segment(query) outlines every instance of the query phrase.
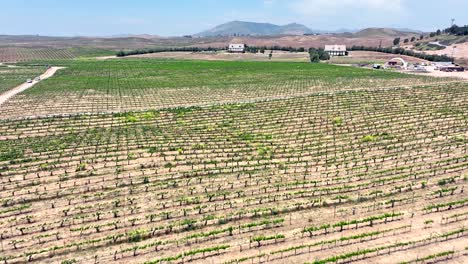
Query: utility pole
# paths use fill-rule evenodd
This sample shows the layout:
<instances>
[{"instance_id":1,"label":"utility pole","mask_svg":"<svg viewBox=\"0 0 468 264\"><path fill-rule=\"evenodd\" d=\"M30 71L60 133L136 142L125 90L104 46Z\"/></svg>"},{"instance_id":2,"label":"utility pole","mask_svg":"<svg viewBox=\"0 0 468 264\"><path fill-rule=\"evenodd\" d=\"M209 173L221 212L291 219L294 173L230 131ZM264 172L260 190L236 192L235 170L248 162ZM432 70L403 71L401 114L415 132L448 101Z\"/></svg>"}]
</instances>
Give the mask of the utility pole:
<instances>
[{"instance_id":1,"label":"utility pole","mask_svg":"<svg viewBox=\"0 0 468 264\"><path fill-rule=\"evenodd\" d=\"M452 55L452 59L453 59L455 54L455 50L456 46L454 45L453 44ZM455 24L455 20L456 21L453 17L451 20L451 26L452 28Z\"/></svg>"}]
</instances>

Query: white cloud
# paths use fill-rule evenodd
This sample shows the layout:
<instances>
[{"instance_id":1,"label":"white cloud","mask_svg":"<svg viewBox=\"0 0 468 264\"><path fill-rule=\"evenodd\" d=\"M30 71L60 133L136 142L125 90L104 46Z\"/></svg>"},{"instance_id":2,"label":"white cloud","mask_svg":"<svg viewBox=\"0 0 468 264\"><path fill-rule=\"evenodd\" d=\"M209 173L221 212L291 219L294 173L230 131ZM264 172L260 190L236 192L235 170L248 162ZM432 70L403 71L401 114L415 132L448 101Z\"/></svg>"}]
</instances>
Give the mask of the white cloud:
<instances>
[{"instance_id":1,"label":"white cloud","mask_svg":"<svg viewBox=\"0 0 468 264\"><path fill-rule=\"evenodd\" d=\"M295 0L290 5L291 9L297 13L307 15L324 15L335 14L343 12L359 12L360 10L371 11L399 13L403 10L403 0Z\"/></svg>"}]
</instances>

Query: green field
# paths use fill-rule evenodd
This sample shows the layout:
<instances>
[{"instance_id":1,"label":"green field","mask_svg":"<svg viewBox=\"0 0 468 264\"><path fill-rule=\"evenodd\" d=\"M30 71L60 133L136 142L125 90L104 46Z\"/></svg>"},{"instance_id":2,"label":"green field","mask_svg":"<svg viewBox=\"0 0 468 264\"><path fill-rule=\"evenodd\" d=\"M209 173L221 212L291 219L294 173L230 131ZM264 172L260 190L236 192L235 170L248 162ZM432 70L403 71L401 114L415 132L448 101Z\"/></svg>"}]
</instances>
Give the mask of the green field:
<instances>
[{"instance_id":1,"label":"green field","mask_svg":"<svg viewBox=\"0 0 468 264\"><path fill-rule=\"evenodd\" d=\"M98 48L88 47L55 48L33 47L4 47L0 46L0 62L14 63L21 62L31 62L39 60L50 60L55 61L69 59L87 58L91 58L103 56L110 56L115 55L116 51L114 50Z\"/></svg>"},{"instance_id":2,"label":"green field","mask_svg":"<svg viewBox=\"0 0 468 264\"><path fill-rule=\"evenodd\" d=\"M343 82L351 85L356 82L383 82L397 79L420 80L425 78L393 73L388 73L380 71L370 71L357 68L346 68L322 64L292 63L233 62L223 61L219 62L207 61L184 61L162 60L140 60L79 61L68 63L69 68L59 73L55 79L49 81L37 89L31 89L27 93L44 92L52 92L70 91L81 92L87 89L117 93L121 91L153 89L184 89L188 88L195 89L203 87L216 90L221 89L235 89L245 86L250 86L257 89L268 89L273 85L281 87L287 85L297 85L297 87L314 86L318 83L322 83L330 88Z\"/></svg>"},{"instance_id":3,"label":"green field","mask_svg":"<svg viewBox=\"0 0 468 264\"><path fill-rule=\"evenodd\" d=\"M27 79L33 79L38 76L45 72L46 68L44 67L36 67L24 66L11 68L6 66L0 66L0 94L13 88L22 83L26 82Z\"/></svg>"},{"instance_id":4,"label":"green field","mask_svg":"<svg viewBox=\"0 0 468 264\"><path fill-rule=\"evenodd\" d=\"M65 66L55 76L12 98L0 108L0 262L5 263L214 263L219 264L256 263L329 263L361 260L372 263L401 262L422 259L430 261L464 260L468 251L466 247L468 206L465 190L468 186L468 83L459 81L323 64L205 61L147 60L130 59L101 61L83 59L54 61L54 66ZM35 69L23 65L13 76L24 78Z\"/></svg>"},{"instance_id":5,"label":"green field","mask_svg":"<svg viewBox=\"0 0 468 264\"><path fill-rule=\"evenodd\" d=\"M58 72L54 78L45 81L12 100L3 107L3 116L14 116L17 108L28 105L28 115L42 115L68 113L121 111L134 110L157 109L171 107L214 104L234 102L241 102L299 96L323 92L332 92L350 90L376 89L433 83L441 81L425 77L321 64L276 62L272 63L257 62L193 61L124 59L103 61L83 60L57 61L54 64L68 67Z\"/></svg>"}]
</instances>

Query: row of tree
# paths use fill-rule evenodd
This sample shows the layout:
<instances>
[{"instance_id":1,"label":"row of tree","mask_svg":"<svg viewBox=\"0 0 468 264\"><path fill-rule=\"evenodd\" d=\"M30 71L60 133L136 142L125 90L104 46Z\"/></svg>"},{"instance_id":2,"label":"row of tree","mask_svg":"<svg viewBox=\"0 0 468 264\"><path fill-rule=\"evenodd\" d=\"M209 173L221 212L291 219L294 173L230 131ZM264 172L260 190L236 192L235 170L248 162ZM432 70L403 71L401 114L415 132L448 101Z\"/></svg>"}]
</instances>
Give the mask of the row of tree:
<instances>
[{"instance_id":1,"label":"row of tree","mask_svg":"<svg viewBox=\"0 0 468 264\"><path fill-rule=\"evenodd\" d=\"M468 25L462 26L454 25L450 27L443 30L438 29L437 31L433 32L432 32L427 36L431 38L442 35L442 33L450 35L454 35L461 36L468 35ZM423 34L422 37L419 39L423 39Z\"/></svg>"},{"instance_id":2,"label":"row of tree","mask_svg":"<svg viewBox=\"0 0 468 264\"><path fill-rule=\"evenodd\" d=\"M272 46L266 47L268 46L246 46L246 52L255 53L261 52L259 53L265 53L266 50L279 51L298 52L304 52L307 50L303 47L297 48L292 47Z\"/></svg>"},{"instance_id":3,"label":"row of tree","mask_svg":"<svg viewBox=\"0 0 468 264\"><path fill-rule=\"evenodd\" d=\"M180 48L159 48L141 49L126 51L120 51L116 54L118 58L119 57L123 57L132 55L149 54L153 53L170 52L199 52L214 51L225 50L221 48L206 47L208 48L192 47L182 47Z\"/></svg>"},{"instance_id":4,"label":"row of tree","mask_svg":"<svg viewBox=\"0 0 468 264\"><path fill-rule=\"evenodd\" d=\"M412 38L407 38L402 41L406 44L407 43L416 41L417 39L414 35ZM398 46L401 42L401 38L400 37L396 37L398 38L395 38L393 42L394 46ZM424 39L424 35L421 34L418 39L418 40L420 40Z\"/></svg>"},{"instance_id":5,"label":"row of tree","mask_svg":"<svg viewBox=\"0 0 468 264\"><path fill-rule=\"evenodd\" d=\"M375 47L357 46L353 46L348 50L353 51L373 51L386 53L400 55L405 55L415 57L426 60L438 62L443 61L453 61L453 58L443 55L434 55L416 52L402 48L387 48ZM118 57L123 57L133 55L167 52L197 52L216 51L225 50L228 48L216 48L210 47L206 48L194 47L182 47L180 48L164 48L144 49L140 49L129 51L119 51L117 54ZM275 51L302 52L306 51L304 47L299 48L275 46L268 47L264 46L259 47L253 46L246 46L245 52L254 53L265 53L266 50ZM314 63L330 59L330 55L322 49L310 48L308 51L310 56L310 60Z\"/></svg>"},{"instance_id":6,"label":"row of tree","mask_svg":"<svg viewBox=\"0 0 468 264\"><path fill-rule=\"evenodd\" d=\"M403 55L410 56L430 61L437 62L444 62L453 61L455 60L451 57L444 55L435 55L415 52L411 50L407 50L403 48L385 48L375 47L357 46L353 46L348 50L353 51L371 51L380 52L398 55Z\"/></svg>"},{"instance_id":7,"label":"row of tree","mask_svg":"<svg viewBox=\"0 0 468 264\"><path fill-rule=\"evenodd\" d=\"M228 47L220 48L206 47L208 48L194 47L183 47L179 48L160 48L140 49L128 51L119 51L116 55L119 57L123 57L132 55L149 54L153 53L170 52L206 52L213 51L228 50ZM304 52L307 50L303 47L297 48L292 47L272 46L269 47L265 46L245 46L245 52L252 53L265 53L266 50L296 52Z\"/></svg>"},{"instance_id":8,"label":"row of tree","mask_svg":"<svg viewBox=\"0 0 468 264\"><path fill-rule=\"evenodd\" d=\"M447 34L454 35L462 36L463 35L468 35L468 25L462 26L453 25L453 26L444 30L443 32Z\"/></svg>"},{"instance_id":9,"label":"row of tree","mask_svg":"<svg viewBox=\"0 0 468 264\"><path fill-rule=\"evenodd\" d=\"M461 36L468 35L468 25L462 26L453 25L452 27L447 28L443 30L438 29L437 31L429 33L429 35L426 35L426 39L427 38L431 38L442 35L444 32L444 34L455 35ZM393 42L394 46L398 46L402 41L400 37L396 38L395 38ZM409 38L402 40L405 44L407 43L416 41L416 37L412 37L410 40ZM425 37L422 33L417 40L423 40Z\"/></svg>"}]
</instances>

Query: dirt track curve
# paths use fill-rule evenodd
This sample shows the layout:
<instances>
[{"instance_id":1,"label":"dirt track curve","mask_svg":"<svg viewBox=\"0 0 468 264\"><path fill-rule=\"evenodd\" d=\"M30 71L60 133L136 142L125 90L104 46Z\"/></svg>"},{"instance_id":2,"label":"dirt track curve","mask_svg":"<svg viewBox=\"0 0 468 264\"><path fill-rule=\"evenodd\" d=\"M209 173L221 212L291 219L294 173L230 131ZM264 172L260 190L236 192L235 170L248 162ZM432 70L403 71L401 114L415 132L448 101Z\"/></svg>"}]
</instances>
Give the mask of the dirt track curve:
<instances>
[{"instance_id":1,"label":"dirt track curve","mask_svg":"<svg viewBox=\"0 0 468 264\"><path fill-rule=\"evenodd\" d=\"M6 102L11 98L19 93L20 93L32 87L43 80L44 80L53 76L58 70L63 69L63 67L50 67L45 73L40 76L40 80L36 81L35 79L32 83L24 83L0 95L0 106L4 104Z\"/></svg>"}]
</instances>

